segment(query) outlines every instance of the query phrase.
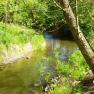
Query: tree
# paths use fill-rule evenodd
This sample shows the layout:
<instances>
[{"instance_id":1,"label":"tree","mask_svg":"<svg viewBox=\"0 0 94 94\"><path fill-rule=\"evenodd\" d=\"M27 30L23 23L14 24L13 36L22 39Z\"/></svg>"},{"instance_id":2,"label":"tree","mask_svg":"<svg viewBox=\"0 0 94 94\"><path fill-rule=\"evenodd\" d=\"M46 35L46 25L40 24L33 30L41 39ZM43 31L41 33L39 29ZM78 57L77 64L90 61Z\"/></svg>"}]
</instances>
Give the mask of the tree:
<instances>
[{"instance_id":1,"label":"tree","mask_svg":"<svg viewBox=\"0 0 94 94\"><path fill-rule=\"evenodd\" d=\"M94 53L91 48L84 36L81 30L80 31L79 23L78 25L77 20L74 14L70 5L69 0L58 0L58 2L57 2L60 6L61 7L63 8L64 16L67 23L69 27L69 28L71 31L77 44L78 44L78 46L82 53L86 61L93 73L94 75Z\"/></svg>"}]
</instances>

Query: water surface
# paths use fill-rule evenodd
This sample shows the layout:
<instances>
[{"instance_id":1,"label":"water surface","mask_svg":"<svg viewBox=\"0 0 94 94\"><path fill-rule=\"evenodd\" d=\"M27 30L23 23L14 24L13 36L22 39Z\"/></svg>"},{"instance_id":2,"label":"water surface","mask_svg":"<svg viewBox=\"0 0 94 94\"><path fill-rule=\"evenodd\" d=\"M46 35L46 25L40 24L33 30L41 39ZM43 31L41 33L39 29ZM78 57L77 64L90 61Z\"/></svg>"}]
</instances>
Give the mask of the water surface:
<instances>
[{"instance_id":1,"label":"water surface","mask_svg":"<svg viewBox=\"0 0 94 94\"><path fill-rule=\"evenodd\" d=\"M77 46L74 41L64 40L53 39L48 36L49 37L45 39L46 45L45 50L38 49L34 51L33 52L31 57L29 58L25 58L22 60L15 62L17 63L7 65L4 69L0 71L0 94L43 94L42 91L42 87L40 87L49 81L49 79L55 76L57 76L57 71L55 67L56 67L56 61L59 60L63 63L64 61L68 61L68 60L72 53L76 51L78 49Z\"/></svg>"}]
</instances>

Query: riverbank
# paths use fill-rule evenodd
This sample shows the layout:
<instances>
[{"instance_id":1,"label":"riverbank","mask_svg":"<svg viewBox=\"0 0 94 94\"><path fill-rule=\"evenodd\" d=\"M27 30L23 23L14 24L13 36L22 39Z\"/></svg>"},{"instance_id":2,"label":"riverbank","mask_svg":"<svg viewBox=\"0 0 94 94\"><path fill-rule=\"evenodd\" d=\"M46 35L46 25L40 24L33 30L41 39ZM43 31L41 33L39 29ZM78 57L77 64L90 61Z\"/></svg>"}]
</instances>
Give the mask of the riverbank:
<instances>
[{"instance_id":1,"label":"riverbank","mask_svg":"<svg viewBox=\"0 0 94 94\"><path fill-rule=\"evenodd\" d=\"M13 24L6 24L2 22L0 22L0 63L6 64L9 63L14 62L22 58L25 58L32 54L32 51L38 49L44 49L45 45L45 41L42 35L40 35L37 33L32 29L26 28L26 27ZM36 44L37 41L37 46Z\"/></svg>"},{"instance_id":2,"label":"riverbank","mask_svg":"<svg viewBox=\"0 0 94 94\"><path fill-rule=\"evenodd\" d=\"M12 24L11 23L11 27L8 23L6 29L4 23L0 23L1 27L0 26L1 31L0 42L0 60L1 64L0 75L0 93L3 94L7 94L7 92L11 94L58 94L77 94L75 93L85 94L86 92L83 88L81 84L77 84L82 81L89 70L89 69L82 55L74 41L64 40L48 39L44 39L43 35L36 33L33 29L29 29L25 27ZM2 63L6 65L4 68L2 65ZM92 44L93 46L93 43L91 39Z\"/></svg>"}]
</instances>

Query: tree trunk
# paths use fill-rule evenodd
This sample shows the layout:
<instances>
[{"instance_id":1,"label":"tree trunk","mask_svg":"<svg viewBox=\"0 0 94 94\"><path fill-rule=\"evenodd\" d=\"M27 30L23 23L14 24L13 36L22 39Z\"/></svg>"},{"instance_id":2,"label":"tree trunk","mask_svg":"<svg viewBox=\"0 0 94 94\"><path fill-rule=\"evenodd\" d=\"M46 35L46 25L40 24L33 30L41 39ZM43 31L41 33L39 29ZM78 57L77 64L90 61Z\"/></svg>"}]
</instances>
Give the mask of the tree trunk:
<instances>
[{"instance_id":1,"label":"tree trunk","mask_svg":"<svg viewBox=\"0 0 94 94\"><path fill-rule=\"evenodd\" d=\"M75 40L78 45L78 46L82 53L86 61L93 73L94 75L94 53L90 47L83 34L81 31L79 26L77 25L76 18L73 12L68 0L57 0L60 2L58 2L63 9L65 18L68 25L73 35Z\"/></svg>"}]
</instances>

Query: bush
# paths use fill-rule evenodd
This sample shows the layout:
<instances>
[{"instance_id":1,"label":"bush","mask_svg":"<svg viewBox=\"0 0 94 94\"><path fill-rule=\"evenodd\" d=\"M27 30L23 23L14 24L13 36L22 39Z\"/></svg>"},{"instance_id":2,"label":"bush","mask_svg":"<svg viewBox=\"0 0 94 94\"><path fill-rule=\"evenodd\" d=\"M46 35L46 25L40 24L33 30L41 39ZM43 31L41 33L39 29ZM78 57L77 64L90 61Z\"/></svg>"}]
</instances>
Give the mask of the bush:
<instances>
[{"instance_id":1,"label":"bush","mask_svg":"<svg viewBox=\"0 0 94 94\"><path fill-rule=\"evenodd\" d=\"M35 33L33 29L29 29L23 26L21 26L14 24L5 24L1 22L0 23L0 44L4 44L7 45L12 43L13 44L23 44L31 40Z\"/></svg>"},{"instance_id":2,"label":"bush","mask_svg":"<svg viewBox=\"0 0 94 94\"><path fill-rule=\"evenodd\" d=\"M88 67L85 60L82 55L80 51L76 51L78 52L73 53L71 57L70 58L69 62L62 62L58 61L57 64L57 69L61 75L63 75L67 77L69 77L76 80L82 80L84 77L88 69Z\"/></svg>"}]
</instances>

